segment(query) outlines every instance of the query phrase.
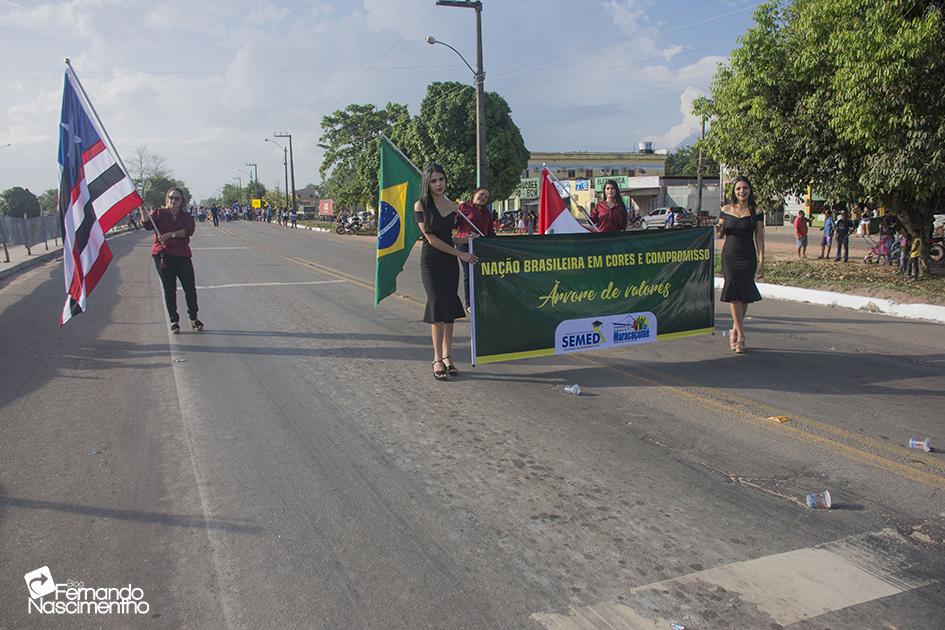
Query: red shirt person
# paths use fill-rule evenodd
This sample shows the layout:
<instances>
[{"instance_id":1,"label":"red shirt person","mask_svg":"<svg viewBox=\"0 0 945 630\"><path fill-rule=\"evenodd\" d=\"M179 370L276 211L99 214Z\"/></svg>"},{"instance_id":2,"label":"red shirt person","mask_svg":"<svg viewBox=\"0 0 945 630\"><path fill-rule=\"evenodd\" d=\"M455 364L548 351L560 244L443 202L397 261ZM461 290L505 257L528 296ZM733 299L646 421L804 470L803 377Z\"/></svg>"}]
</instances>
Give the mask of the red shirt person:
<instances>
[{"instance_id":1,"label":"red shirt person","mask_svg":"<svg viewBox=\"0 0 945 630\"><path fill-rule=\"evenodd\" d=\"M590 213L590 217L599 232L618 232L626 230L628 221L628 212L622 198L619 193L619 188L616 180L607 180L604 187L604 195L602 200L597 203Z\"/></svg>"},{"instance_id":2,"label":"red shirt person","mask_svg":"<svg viewBox=\"0 0 945 630\"><path fill-rule=\"evenodd\" d=\"M195 222L189 213L184 210L184 195L182 189L174 187L167 192L165 207L154 210L147 215L142 207L140 211L142 226L147 230L156 230L151 252L162 284L166 306L171 324L171 333L176 334L180 333L179 318L177 307L177 283L179 279L185 295L191 326L195 331L203 331L204 324L197 318L198 310L194 271L189 241L195 230Z\"/></svg>"},{"instance_id":3,"label":"red shirt person","mask_svg":"<svg viewBox=\"0 0 945 630\"><path fill-rule=\"evenodd\" d=\"M479 187L474 191L471 202L459 202L455 226L457 239L456 248L463 252L468 251L468 238L479 238L481 232L483 237L492 237L496 236L492 213L488 208L490 193L489 189L485 187ZM464 294L467 311L471 309L469 274L470 270L468 265L462 265L464 277ZM478 228L479 232L471 226Z\"/></svg>"}]
</instances>

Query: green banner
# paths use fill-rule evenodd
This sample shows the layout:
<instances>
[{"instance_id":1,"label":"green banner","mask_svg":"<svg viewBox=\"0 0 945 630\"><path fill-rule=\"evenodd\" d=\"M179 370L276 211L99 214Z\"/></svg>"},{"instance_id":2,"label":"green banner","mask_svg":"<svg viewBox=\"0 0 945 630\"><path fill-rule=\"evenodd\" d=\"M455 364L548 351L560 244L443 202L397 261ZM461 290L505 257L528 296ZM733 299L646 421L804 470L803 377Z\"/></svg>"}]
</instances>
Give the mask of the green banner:
<instances>
[{"instance_id":1,"label":"green banner","mask_svg":"<svg viewBox=\"0 0 945 630\"><path fill-rule=\"evenodd\" d=\"M472 288L473 304L473 364L477 364L647 343L662 339L709 333L714 329L714 292L713 288L714 234L710 227L649 232L597 233L507 237L474 239L473 245L480 262L473 266Z\"/></svg>"}]
</instances>

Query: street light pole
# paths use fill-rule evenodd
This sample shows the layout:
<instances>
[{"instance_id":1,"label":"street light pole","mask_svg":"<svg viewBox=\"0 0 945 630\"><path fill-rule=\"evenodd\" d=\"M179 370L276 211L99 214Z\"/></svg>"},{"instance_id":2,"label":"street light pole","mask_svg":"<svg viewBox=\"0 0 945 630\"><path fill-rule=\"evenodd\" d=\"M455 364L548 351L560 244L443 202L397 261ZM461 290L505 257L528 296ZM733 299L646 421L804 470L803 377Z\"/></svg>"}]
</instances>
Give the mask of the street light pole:
<instances>
[{"instance_id":1,"label":"street light pole","mask_svg":"<svg viewBox=\"0 0 945 630\"><path fill-rule=\"evenodd\" d=\"M697 173L698 201L697 206L697 217L702 217L703 185L703 148L705 133L705 127L706 119L703 114L701 122L701 127L700 144L698 160Z\"/></svg>"},{"instance_id":2,"label":"street light pole","mask_svg":"<svg viewBox=\"0 0 945 630\"><path fill-rule=\"evenodd\" d=\"M477 187L486 185L487 162L486 155L484 82L485 74L483 68L481 22L482 1L446 0L437 0L437 6L472 8L476 11L477 66L474 72L476 92L476 118L477 134L476 141L477 163ZM431 44L444 42L431 41L432 37L426 39Z\"/></svg>"},{"instance_id":3,"label":"street light pole","mask_svg":"<svg viewBox=\"0 0 945 630\"><path fill-rule=\"evenodd\" d=\"M288 138L289 146L289 160L291 175L291 181L292 189L291 193L292 197L292 211L297 212L297 203L295 190L294 167L294 160L292 146L292 136L287 132L274 132L273 137L278 138Z\"/></svg>"},{"instance_id":4,"label":"street light pole","mask_svg":"<svg viewBox=\"0 0 945 630\"><path fill-rule=\"evenodd\" d=\"M235 179L238 183L238 200L241 206L242 204L242 188L241 177L237 176L232 179Z\"/></svg>"},{"instance_id":5,"label":"street light pole","mask_svg":"<svg viewBox=\"0 0 945 630\"><path fill-rule=\"evenodd\" d=\"M264 141L270 142L283 150L284 156L285 186L285 198L286 210L289 206L289 189L288 166L288 153L287 148L269 138L265 138Z\"/></svg>"}]
</instances>

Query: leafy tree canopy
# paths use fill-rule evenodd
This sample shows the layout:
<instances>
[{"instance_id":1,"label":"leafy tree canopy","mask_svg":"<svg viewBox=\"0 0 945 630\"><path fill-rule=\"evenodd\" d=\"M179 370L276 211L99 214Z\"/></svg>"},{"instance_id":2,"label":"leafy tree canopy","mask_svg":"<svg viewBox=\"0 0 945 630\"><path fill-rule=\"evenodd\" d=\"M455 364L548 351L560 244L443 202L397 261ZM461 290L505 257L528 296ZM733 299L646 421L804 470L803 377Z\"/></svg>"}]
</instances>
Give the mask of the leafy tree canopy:
<instances>
[{"instance_id":1,"label":"leafy tree canopy","mask_svg":"<svg viewBox=\"0 0 945 630\"><path fill-rule=\"evenodd\" d=\"M811 184L831 202L864 202L887 207L898 215L912 235L926 239L932 211L945 206L945 54L941 53L945 34L945 10L940 0L792 0L769 1L755 12L755 25L744 34L728 65L720 67L714 79L709 110L714 117L706 139L709 152L729 169L752 178L758 199L789 193L800 194Z\"/></svg>"},{"instance_id":2,"label":"leafy tree canopy","mask_svg":"<svg viewBox=\"0 0 945 630\"><path fill-rule=\"evenodd\" d=\"M431 162L440 163L447 172L450 194L454 196L467 196L476 188L476 122L475 87L457 82L436 82L429 85L418 115L403 129L397 129L392 138L421 169ZM494 92L485 92L486 157L487 171L483 178L490 188L493 199L505 199L512 195L528 162L529 154L519 129L512 120L510 107L503 97Z\"/></svg>"},{"instance_id":3,"label":"leafy tree canopy","mask_svg":"<svg viewBox=\"0 0 945 630\"><path fill-rule=\"evenodd\" d=\"M266 193L266 189L264 185L259 182L254 180L249 183L245 188L245 194L248 199L257 198L263 198Z\"/></svg>"},{"instance_id":4,"label":"leafy tree canopy","mask_svg":"<svg viewBox=\"0 0 945 630\"><path fill-rule=\"evenodd\" d=\"M318 144L325 152L320 171L326 196L334 199L336 204L344 206L377 204L378 193L379 138L383 134L390 136L394 126L406 124L410 119L406 105L389 102L382 110L371 104L353 104L324 117L322 121L323 133Z\"/></svg>"},{"instance_id":5,"label":"leafy tree canopy","mask_svg":"<svg viewBox=\"0 0 945 630\"><path fill-rule=\"evenodd\" d=\"M58 193L57 189L48 189L39 195L38 200L40 204L42 214L49 214L53 215L58 214Z\"/></svg>"},{"instance_id":6,"label":"leafy tree canopy","mask_svg":"<svg viewBox=\"0 0 945 630\"><path fill-rule=\"evenodd\" d=\"M3 191L0 195L0 212L7 216L21 218L25 215L30 218L40 216L40 203L37 197L27 189L20 187L13 187Z\"/></svg>"},{"instance_id":7,"label":"leafy tree canopy","mask_svg":"<svg viewBox=\"0 0 945 630\"><path fill-rule=\"evenodd\" d=\"M668 154L665 165L665 175L670 176L679 176L698 177L698 163L699 151L697 146L681 146ZM719 164L707 155L703 155L703 178L717 178L719 174Z\"/></svg>"}]
</instances>

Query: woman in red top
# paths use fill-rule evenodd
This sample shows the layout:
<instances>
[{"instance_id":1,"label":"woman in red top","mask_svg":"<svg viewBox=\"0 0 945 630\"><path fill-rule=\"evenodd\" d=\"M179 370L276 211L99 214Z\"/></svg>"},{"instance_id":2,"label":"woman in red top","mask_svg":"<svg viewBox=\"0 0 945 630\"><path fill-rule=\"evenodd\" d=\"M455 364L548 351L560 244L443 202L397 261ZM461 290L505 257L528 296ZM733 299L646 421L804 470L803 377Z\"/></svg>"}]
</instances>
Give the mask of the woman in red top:
<instances>
[{"instance_id":1,"label":"woman in red top","mask_svg":"<svg viewBox=\"0 0 945 630\"><path fill-rule=\"evenodd\" d=\"M607 180L604 187L603 199L599 201L591 211L590 217L599 232L618 232L626 230L628 221L628 211L620 194L618 185L615 180Z\"/></svg>"},{"instance_id":2,"label":"woman in red top","mask_svg":"<svg viewBox=\"0 0 945 630\"><path fill-rule=\"evenodd\" d=\"M457 215L456 222L456 235L458 242L455 247L462 252L468 252L468 238L479 238L479 233L469 224L471 223L476 226L483 236L496 236L493 220L493 215L488 208L490 193L488 187L479 187L473 192L472 203L460 202L458 206L459 211L466 219ZM462 265L464 277L464 294L467 313L471 309L469 278L470 269L468 265Z\"/></svg>"},{"instance_id":3,"label":"woman in red top","mask_svg":"<svg viewBox=\"0 0 945 630\"><path fill-rule=\"evenodd\" d=\"M166 207L154 209L148 216L142 207L140 213L143 227L148 230L157 228L152 247L152 255L163 286L165 302L171 324L171 332L177 335L180 331L176 294L178 278L184 291L191 327L198 332L203 330L204 325L197 317L198 310L194 271L189 241L195 230L195 223L189 212L183 211L184 203L184 195L181 188L170 188L166 195Z\"/></svg>"}]
</instances>

